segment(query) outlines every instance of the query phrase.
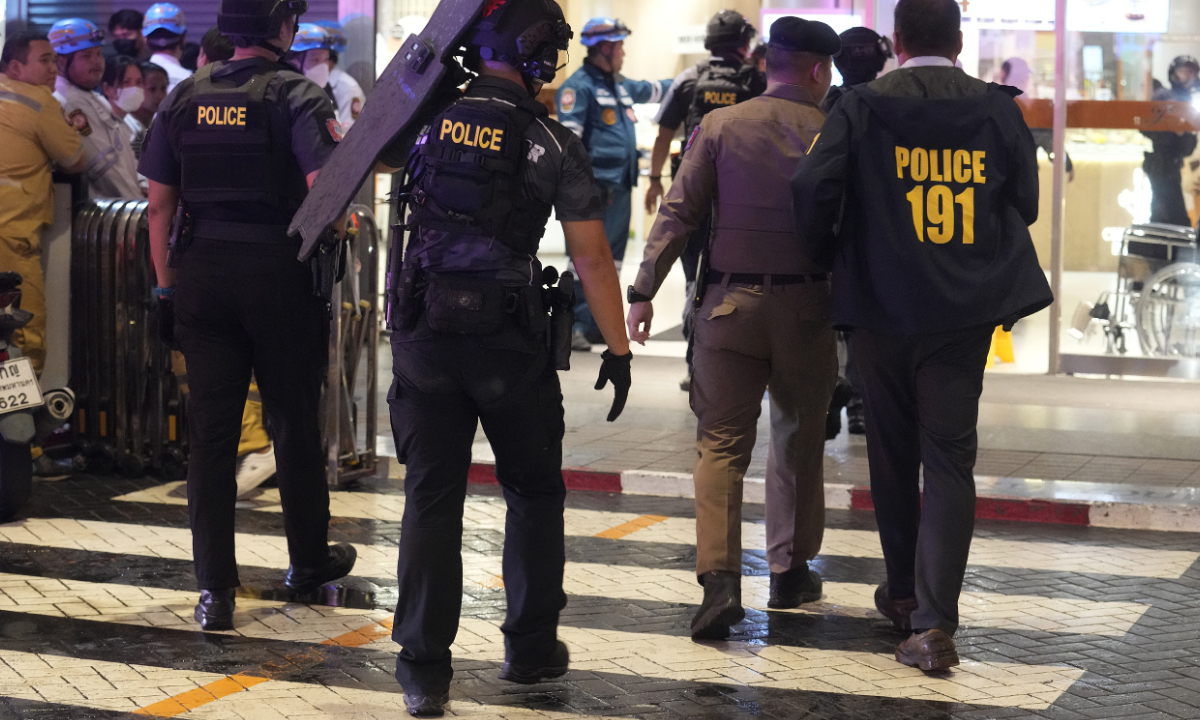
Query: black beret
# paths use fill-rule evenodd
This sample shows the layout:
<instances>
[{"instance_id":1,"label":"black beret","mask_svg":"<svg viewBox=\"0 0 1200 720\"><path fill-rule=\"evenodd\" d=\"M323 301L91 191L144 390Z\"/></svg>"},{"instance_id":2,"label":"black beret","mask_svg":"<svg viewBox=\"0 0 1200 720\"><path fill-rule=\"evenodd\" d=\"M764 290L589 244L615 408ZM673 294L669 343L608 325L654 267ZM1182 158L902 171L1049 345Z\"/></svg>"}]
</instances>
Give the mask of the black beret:
<instances>
[{"instance_id":1,"label":"black beret","mask_svg":"<svg viewBox=\"0 0 1200 720\"><path fill-rule=\"evenodd\" d=\"M841 47L841 40L835 31L827 24L816 21L811 21L792 16L786 16L776 20L771 26L768 47L786 51L800 51L813 53L818 55L831 56L837 54Z\"/></svg>"}]
</instances>

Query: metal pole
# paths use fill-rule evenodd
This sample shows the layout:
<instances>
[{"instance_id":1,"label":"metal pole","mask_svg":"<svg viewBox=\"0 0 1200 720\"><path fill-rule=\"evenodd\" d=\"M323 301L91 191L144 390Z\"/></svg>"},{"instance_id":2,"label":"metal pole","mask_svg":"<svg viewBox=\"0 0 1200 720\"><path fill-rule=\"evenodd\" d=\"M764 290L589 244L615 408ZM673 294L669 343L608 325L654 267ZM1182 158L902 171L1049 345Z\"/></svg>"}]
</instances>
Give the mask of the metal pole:
<instances>
[{"instance_id":1,"label":"metal pole","mask_svg":"<svg viewBox=\"0 0 1200 720\"><path fill-rule=\"evenodd\" d=\"M1055 70L1056 80L1053 119L1053 186L1050 273L1054 301L1050 309L1049 359L1048 374L1054 375L1058 373L1060 364L1060 355L1063 273L1063 249L1065 210L1065 179L1066 171L1065 134L1067 114L1066 99L1066 85L1068 81L1066 71L1066 39L1067 27L1066 14L1067 0L1056 0L1056 12L1055 33L1056 37Z\"/></svg>"}]
</instances>

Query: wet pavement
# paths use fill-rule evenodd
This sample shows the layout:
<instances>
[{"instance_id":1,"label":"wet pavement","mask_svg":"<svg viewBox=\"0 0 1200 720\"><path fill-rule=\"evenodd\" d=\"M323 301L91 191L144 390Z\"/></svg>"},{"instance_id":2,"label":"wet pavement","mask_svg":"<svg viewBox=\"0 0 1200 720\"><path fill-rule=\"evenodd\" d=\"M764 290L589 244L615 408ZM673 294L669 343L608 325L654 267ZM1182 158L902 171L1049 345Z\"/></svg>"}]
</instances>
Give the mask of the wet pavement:
<instances>
[{"instance_id":1,"label":"wet pavement","mask_svg":"<svg viewBox=\"0 0 1200 720\"><path fill-rule=\"evenodd\" d=\"M693 512L688 500L575 492L568 495L567 605L559 634L572 650L572 671L558 681L528 687L499 682L504 598L500 564L505 509L494 488L472 486L466 513L464 611L457 646L450 714L478 717L797 718L1200 718L1200 535L979 522L965 588L959 646L965 663L947 675L929 675L896 664L890 650L901 639L873 609L870 595L884 571L870 514L831 510L822 554L815 564L825 578L824 600L795 611L768 611L761 506L747 506L744 594L749 616L729 642L693 643L686 630L702 594L694 581ZM332 495L331 540L355 543L361 556L353 578L300 599L288 594L282 582L287 560L277 491L269 487L240 506L238 552L242 581L234 632L201 633L190 617L195 600L186 507L171 484L78 477L40 483L24 520L0 526L0 718L116 718L130 715L187 718L406 718L392 673L396 648L389 638L396 545L404 499L395 480L374 479Z\"/></svg>"}]
</instances>

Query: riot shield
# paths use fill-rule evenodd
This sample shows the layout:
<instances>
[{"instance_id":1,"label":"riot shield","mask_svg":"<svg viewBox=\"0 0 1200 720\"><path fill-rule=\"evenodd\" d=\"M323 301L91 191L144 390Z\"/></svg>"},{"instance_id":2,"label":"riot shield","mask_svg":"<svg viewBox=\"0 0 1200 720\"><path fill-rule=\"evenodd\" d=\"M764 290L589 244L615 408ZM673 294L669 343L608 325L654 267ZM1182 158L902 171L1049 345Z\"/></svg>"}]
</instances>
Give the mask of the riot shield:
<instances>
[{"instance_id":1,"label":"riot shield","mask_svg":"<svg viewBox=\"0 0 1200 720\"><path fill-rule=\"evenodd\" d=\"M489 0L442 0L420 35L411 35L377 81L357 119L320 172L306 199L294 217L289 228L289 234L300 233L303 241L299 259L306 262L316 250L323 231L341 215L375 165L377 156L389 143L421 118L421 110L438 94L439 86L453 68L452 53L463 44L463 36L477 21Z\"/></svg>"}]
</instances>

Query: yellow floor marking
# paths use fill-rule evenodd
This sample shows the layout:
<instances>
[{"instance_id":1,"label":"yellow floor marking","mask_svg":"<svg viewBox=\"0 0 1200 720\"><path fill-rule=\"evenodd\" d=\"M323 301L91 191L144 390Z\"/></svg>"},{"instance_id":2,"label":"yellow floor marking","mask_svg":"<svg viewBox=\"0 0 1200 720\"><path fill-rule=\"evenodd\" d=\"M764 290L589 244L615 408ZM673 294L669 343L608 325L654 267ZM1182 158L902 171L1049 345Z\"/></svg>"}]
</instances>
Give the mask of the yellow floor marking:
<instances>
[{"instance_id":1,"label":"yellow floor marking","mask_svg":"<svg viewBox=\"0 0 1200 720\"><path fill-rule=\"evenodd\" d=\"M669 519L665 516L649 515L644 515L640 517L595 534L594 537L610 539L619 539L637 531L658 523L662 522Z\"/></svg>"},{"instance_id":2,"label":"yellow floor marking","mask_svg":"<svg viewBox=\"0 0 1200 720\"><path fill-rule=\"evenodd\" d=\"M319 663L325 659L325 654L318 651L296 656L285 656L282 661L272 662L207 684L203 686L141 708L132 714L162 717L173 717L236 693L241 692L253 686ZM392 621L385 619L324 641L319 644L353 648L368 644L391 633Z\"/></svg>"},{"instance_id":3,"label":"yellow floor marking","mask_svg":"<svg viewBox=\"0 0 1200 720\"><path fill-rule=\"evenodd\" d=\"M476 583L487 589L495 590L504 589L504 581L502 576L494 574Z\"/></svg>"}]
</instances>

